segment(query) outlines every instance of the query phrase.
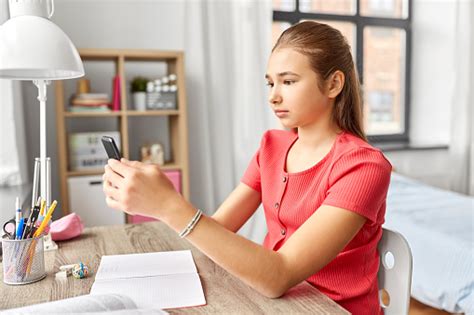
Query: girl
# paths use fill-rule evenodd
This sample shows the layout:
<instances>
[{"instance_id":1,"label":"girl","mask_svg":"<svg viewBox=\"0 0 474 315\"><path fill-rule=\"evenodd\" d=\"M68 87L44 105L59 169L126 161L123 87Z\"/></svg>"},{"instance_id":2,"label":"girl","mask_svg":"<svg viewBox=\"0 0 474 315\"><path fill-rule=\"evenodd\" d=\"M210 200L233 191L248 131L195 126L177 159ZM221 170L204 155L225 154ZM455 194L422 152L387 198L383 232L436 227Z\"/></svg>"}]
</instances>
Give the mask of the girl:
<instances>
[{"instance_id":1,"label":"girl","mask_svg":"<svg viewBox=\"0 0 474 315\"><path fill-rule=\"evenodd\" d=\"M269 103L282 124L293 131L271 130L264 133L260 146L239 184L212 217L205 216L177 193L170 182L157 166L122 160L109 160L104 176L104 188L107 204L114 209L124 209L131 214L141 214L157 218L185 237L212 260L262 294L276 299L301 281L306 280L332 299L354 314L382 314L378 298L377 275L379 264L377 244L381 237L385 211L385 201L390 178L391 166L380 151L367 143L363 132L360 89L349 46L340 32L327 25L309 21L297 24L284 31L270 54L266 78L270 90ZM268 230L263 247L235 234L256 210L261 202L264 207Z\"/></svg>"}]
</instances>

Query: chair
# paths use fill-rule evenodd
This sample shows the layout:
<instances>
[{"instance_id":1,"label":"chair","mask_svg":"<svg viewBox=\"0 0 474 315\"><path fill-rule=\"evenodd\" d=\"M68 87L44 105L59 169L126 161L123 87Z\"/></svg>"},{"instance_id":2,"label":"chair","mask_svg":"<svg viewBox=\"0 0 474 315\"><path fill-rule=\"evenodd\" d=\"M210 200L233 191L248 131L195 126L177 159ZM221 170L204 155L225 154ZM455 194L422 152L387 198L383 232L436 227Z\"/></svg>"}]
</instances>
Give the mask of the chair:
<instances>
[{"instance_id":1,"label":"chair","mask_svg":"<svg viewBox=\"0 0 474 315\"><path fill-rule=\"evenodd\" d=\"M397 315L408 314L409 307L412 275L412 255L409 245L403 236L399 233L384 228L382 237L378 245L380 260L380 265L378 273L379 297L381 306L384 310L385 315Z\"/></svg>"}]
</instances>

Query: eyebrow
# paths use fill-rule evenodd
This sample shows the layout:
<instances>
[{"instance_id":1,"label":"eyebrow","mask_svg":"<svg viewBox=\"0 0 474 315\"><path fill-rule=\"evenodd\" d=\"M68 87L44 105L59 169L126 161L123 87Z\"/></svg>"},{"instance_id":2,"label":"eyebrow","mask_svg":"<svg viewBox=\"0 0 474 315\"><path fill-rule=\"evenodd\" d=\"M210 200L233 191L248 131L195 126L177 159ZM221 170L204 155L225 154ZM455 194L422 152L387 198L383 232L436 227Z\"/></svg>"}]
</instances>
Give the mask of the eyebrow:
<instances>
[{"instance_id":1,"label":"eyebrow","mask_svg":"<svg viewBox=\"0 0 474 315\"><path fill-rule=\"evenodd\" d=\"M278 73L277 75L278 77L282 77L287 75L291 75L299 77L301 76L293 72L289 71L285 71L285 72ZM269 79L270 77L270 75L269 74L265 74L265 79Z\"/></svg>"}]
</instances>

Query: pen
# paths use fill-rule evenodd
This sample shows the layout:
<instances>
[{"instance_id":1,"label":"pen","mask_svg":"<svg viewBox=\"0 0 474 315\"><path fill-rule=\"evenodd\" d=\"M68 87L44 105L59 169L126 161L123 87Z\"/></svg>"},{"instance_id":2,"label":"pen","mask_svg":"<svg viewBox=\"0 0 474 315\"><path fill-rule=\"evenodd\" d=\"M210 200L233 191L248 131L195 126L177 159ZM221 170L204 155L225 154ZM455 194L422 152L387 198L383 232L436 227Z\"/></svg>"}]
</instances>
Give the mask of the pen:
<instances>
[{"instance_id":1,"label":"pen","mask_svg":"<svg viewBox=\"0 0 474 315\"><path fill-rule=\"evenodd\" d=\"M22 221L22 215L20 205L19 197L16 197L16 201L15 206L16 206L15 219L17 229L16 234L18 234L19 224L20 226L20 221Z\"/></svg>"},{"instance_id":2,"label":"pen","mask_svg":"<svg viewBox=\"0 0 474 315\"><path fill-rule=\"evenodd\" d=\"M22 236L24 225L26 218L22 219L21 218L17 226L16 237L17 240L21 240L22 238Z\"/></svg>"},{"instance_id":3,"label":"pen","mask_svg":"<svg viewBox=\"0 0 474 315\"><path fill-rule=\"evenodd\" d=\"M55 199L48 210L46 215L41 224L34 234L33 237L37 237L41 235L45 228L51 218L52 214L54 211L57 204L57 202Z\"/></svg>"},{"instance_id":4,"label":"pen","mask_svg":"<svg viewBox=\"0 0 474 315\"><path fill-rule=\"evenodd\" d=\"M35 206L33 210L33 214L29 225L30 227L30 231L29 229L27 237L32 237L36 231L36 229L35 224L38 218L40 212L40 208L37 206Z\"/></svg>"},{"instance_id":5,"label":"pen","mask_svg":"<svg viewBox=\"0 0 474 315\"><path fill-rule=\"evenodd\" d=\"M26 239L30 233L34 223L33 220L36 221L37 218L39 213L39 208L40 196L35 206L31 209L30 214L27 221L23 232L22 239Z\"/></svg>"}]
</instances>

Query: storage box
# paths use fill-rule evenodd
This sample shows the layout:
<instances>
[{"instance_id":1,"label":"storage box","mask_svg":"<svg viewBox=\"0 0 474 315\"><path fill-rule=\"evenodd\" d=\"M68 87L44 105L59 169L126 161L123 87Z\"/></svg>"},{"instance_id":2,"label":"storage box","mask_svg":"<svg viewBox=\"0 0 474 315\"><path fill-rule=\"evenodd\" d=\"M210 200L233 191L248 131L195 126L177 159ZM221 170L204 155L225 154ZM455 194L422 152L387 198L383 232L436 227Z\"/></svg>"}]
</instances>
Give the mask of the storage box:
<instances>
[{"instance_id":1,"label":"storage box","mask_svg":"<svg viewBox=\"0 0 474 315\"><path fill-rule=\"evenodd\" d=\"M164 110L177 109L176 103L176 92L147 92L146 97L146 106L147 110Z\"/></svg>"},{"instance_id":2,"label":"storage box","mask_svg":"<svg viewBox=\"0 0 474 315\"><path fill-rule=\"evenodd\" d=\"M164 174L170 179L173 184L174 188L180 193L181 193L181 172L178 170L174 171L163 171ZM137 215L130 215L129 218L129 222L132 223L139 223L151 221L155 221L155 219L149 217Z\"/></svg>"},{"instance_id":3,"label":"storage box","mask_svg":"<svg viewBox=\"0 0 474 315\"><path fill-rule=\"evenodd\" d=\"M123 212L112 209L108 207L105 201L105 195L102 188L102 175L97 175L95 176L81 176L68 178L68 187L70 199L70 211L78 214L86 227L105 225L125 224L125 215Z\"/></svg>"},{"instance_id":4,"label":"storage box","mask_svg":"<svg viewBox=\"0 0 474 315\"><path fill-rule=\"evenodd\" d=\"M103 132L95 132L73 133L69 135L69 160L70 170L74 171L83 170L94 170L103 168L107 162L108 158L101 141L102 136L112 136L120 149L120 133L117 131L105 131Z\"/></svg>"}]
</instances>

